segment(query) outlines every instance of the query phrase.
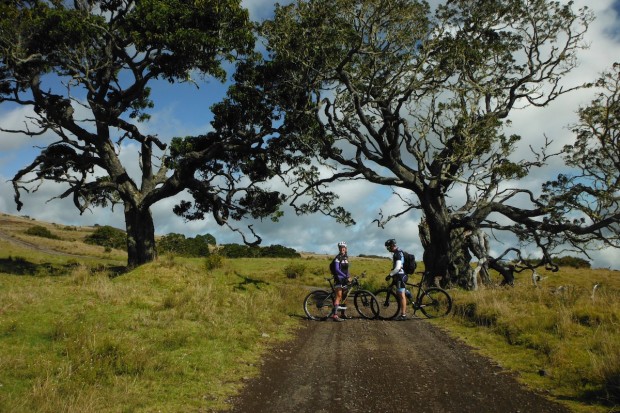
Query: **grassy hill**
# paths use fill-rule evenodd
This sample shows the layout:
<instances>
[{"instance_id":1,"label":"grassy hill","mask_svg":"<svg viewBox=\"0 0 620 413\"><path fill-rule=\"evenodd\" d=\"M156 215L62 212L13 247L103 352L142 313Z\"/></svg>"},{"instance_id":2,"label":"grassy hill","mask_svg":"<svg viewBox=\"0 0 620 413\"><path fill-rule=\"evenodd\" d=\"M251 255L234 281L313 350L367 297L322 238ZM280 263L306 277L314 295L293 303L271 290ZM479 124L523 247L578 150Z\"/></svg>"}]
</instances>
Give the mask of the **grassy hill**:
<instances>
[{"instance_id":1,"label":"grassy hill","mask_svg":"<svg viewBox=\"0 0 620 413\"><path fill-rule=\"evenodd\" d=\"M303 318L301 303L310 286L324 286L330 257L308 254L299 259L190 259L167 256L127 273L117 271L127 262L124 252L85 244L83 240L95 227L70 227L2 214L0 218L0 412L152 412L209 411L226 408L226 399L243 385L244 379L258 373L261 355L279 341L290 338ZM559 273L542 273L545 278L536 288L526 276L518 276L515 288L487 288L474 292L450 290L456 302L453 316L432 322L476 347L506 368L515 371L525 383L567 403L576 412L617 412L620 400L620 272L563 268ZM366 271L365 285L370 289L381 287L389 262L383 259L352 257L354 275ZM45 226L57 239L44 238L25 234L31 226ZM297 277L287 277L293 267Z\"/></svg>"}]
</instances>

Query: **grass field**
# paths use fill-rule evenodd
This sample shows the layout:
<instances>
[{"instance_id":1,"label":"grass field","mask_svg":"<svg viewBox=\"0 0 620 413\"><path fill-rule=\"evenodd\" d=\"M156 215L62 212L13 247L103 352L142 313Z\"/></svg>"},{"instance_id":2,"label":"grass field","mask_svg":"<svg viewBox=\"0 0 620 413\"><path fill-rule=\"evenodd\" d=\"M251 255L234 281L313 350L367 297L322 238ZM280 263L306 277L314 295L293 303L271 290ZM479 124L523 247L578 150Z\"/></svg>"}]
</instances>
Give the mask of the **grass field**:
<instances>
[{"instance_id":1,"label":"grass field","mask_svg":"<svg viewBox=\"0 0 620 413\"><path fill-rule=\"evenodd\" d=\"M490 288L472 292L451 290L456 304L454 314L439 324L478 349L484 354L496 360L505 368L519 372L520 379L531 387L559 398L575 412L620 412L620 273L616 271L562 268L558 273L544 273L545 279L536 287L525 277L512 288Z\"/></svg>"},{"instance_id":2,"label":"grass field","mask_svg":"<svg viewBox=\"0 0 620 413\"><path fill-rule=\"evenodd\" d=\"M215 265L206 259L184 259L165 255L155 262L121 274L116 271L125 261L124 252L86 245L81 241L93 228L66 227L2 215L0 231L13 239L0 238L0 412L165 412L212 411L226 407L226 399L240 389L245 379L258 373L261 357L273 344L291 338L303 317L301 303L310 286L325 286L329 256L309 256L298 259L225 259ZM566 269L550 274L535 288L526 277L518 278L515 288L488 288L473 292L451 290L456 306L452 316L432 322L472 345L506 368L517 372L521 380L568 405L575 412L617 412L620 401L620 272ZM390 264L388 260L352 257L353 274L367 273L362 283L369 289L379 288ZM61 240L50 240L23 234L31 225L44 225ZM292 268L295 278L287 277ZM593 283L600 284L593 294Z\"/></svg>"}]
</instances>

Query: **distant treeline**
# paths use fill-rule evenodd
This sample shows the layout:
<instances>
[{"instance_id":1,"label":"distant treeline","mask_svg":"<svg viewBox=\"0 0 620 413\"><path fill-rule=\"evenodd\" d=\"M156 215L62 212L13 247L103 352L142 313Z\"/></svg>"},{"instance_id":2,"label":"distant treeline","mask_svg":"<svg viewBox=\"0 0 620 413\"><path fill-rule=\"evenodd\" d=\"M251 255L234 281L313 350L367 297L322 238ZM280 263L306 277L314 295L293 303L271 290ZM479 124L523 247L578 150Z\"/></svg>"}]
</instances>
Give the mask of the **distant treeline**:
<instances>
[{"instance_id":1,"label":"distant treeline","mask_svg":"<svg viewBox=\"0 0 620 413\"><path fill-rule=\"evenodd\" d=\"M253 247L237 244L226 244L216 247L216 239L210 234L187 237L181 234L172 233L162 237L156 242L157 250L159 254L172 253L180 256L191 257L204 257L215 253L230 258L296 258L302 256L293 249L279 245L274 245L263 247Z\"/></svg>"},{"instance_id":2,"label":"distant treeline","mask_svg":"<svg viewBox=\"0 0 620 413\"><path fill-rule=\"evenodd\" d=\"M563 257L556 257L553 259L553 263L561 267L584 268L591 268L591 263L587 260L581 258L570 256L565 256ZM535 265L540 264L540 260L526 260Z\"/></svg>"},{"instance_id":3,"label":"distant treeline","mask_svg":"<svg viewBox=\"0 0 620 413\"><path fill-rule=\"evenodd\" d=\"M281 245L272 245L264 247L250 247L245 245L233 244L224 244L217 249L218 254L231 258L300 258L302 255L295 250Z\"/></svg>"},{"instance_id":4,"label":"distant treeline","mask_svg":"<svg viewBox=\"0 0 620 413\"><path fill-rule=\"evenodd\" d=\"M382 259L392 259L389 257L381 256L377 255L367 254L359 254L358 256L361 258L365 258Z\"/></svg>"},{"instance_id":5,"label":"distant treeline","mask_svg":"<svg viewBox=\"0 0 620 413\"><path fill-rule=\"evenodd\" d=\"M210 234L187 237L181 234L171 233L157 240L156 247L159 254L171 253L176 255L188 257L202 257L207 256L215 252L220 255L230 258L298 258L302 256L296 250L280 245L272 245L264 247L253 247L237 244L226 244L216 247L216 238ZM84 239L86 243L111 248L126 250L126 232L110 226L96 226L95 231ZM556 257L553 262L561 267L586 268L591 268L591 263L587 260L572 256ZM43 226L35 226L27 229L26 234L55 239L60 239ZM389 259L388 257L369 254L358 254L362 258ZM540 260L531 259L527 262L533 265L539 264Z\"/></svg>"},{"instance_id":6,"label":"distant treeline","mask_svg":"<svg viewBox=\"0 0 620 413\"><path fill-rule=\"evenodd\" d=\"M252 247L236 244L226 244L216 247L216 238L210 234L187 237L183 234L171 233L159 238L156 242L156 247L158 254L172 254L185 257L205 257L214 253L230 258L297 258L302 256L294 249L278 245L274 245L263 247ZM114 248L126 250L126 232L110 226L101 226L96 228L92 234L85 238L86 243L102 246L106 248Z\"/></svg>"}]
</instances>

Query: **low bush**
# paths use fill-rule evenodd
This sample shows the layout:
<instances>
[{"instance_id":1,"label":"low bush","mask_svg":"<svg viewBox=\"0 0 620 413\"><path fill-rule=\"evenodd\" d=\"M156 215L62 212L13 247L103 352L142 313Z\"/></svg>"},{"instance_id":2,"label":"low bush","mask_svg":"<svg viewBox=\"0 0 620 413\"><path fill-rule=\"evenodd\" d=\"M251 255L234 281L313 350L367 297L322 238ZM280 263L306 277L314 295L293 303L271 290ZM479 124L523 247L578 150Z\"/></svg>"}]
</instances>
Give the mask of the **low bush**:
<instances>
[{"instance_id":1,"label":"low bush","mask_svg":"<svg viewBox=\"0 0 620 413\"><path fill-rule=\"evenodd\" d=\"M204 261L205 267L207 271L210 271L221 268L224 264L224 257L218 254L212 254L208 256L207 256Z\"/></svg>"},{"instance_id":2,"label":"low bush","mask_svg":"<svg viewBox=\"0 0 620 413\"><path fill-rule=\"evenodd\" d=\"M109 226L96 227L96 230L85 238L84 242L88 244L124 250L127 250L127 236L125 231Z\"/></svg>"},{"instance_id":3,"label":"low bush","mask_svg":"<svg viewBox=\"0 0 620 413\"><path fill-rule=\"evenodd\" d=\"M303 276L306 271L307 267L302 263L291 263L284 268L284 272L287 278L292 279L294 279Z\"/></svg>"},{"instance_id":4,"label":"low bush","mask_svg":"<svg viewBox=\"0 0 620 413\"><path fill-rule=\"evenodd\" d=\"M42 226L38 225L29 228L24 232L28 235L36 236L51 239L61 239L46 228Z\"/></svg>"}]
</instances>

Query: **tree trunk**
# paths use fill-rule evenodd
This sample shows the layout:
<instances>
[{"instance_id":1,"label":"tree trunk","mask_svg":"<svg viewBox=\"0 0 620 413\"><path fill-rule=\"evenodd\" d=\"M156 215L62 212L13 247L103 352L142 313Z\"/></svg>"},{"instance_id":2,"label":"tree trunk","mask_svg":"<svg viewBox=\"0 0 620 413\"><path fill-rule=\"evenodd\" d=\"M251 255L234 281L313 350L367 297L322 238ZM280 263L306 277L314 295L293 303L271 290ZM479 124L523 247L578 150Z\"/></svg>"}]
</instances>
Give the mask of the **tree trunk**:
<instances>
[{"instance_id":1,"label":"tree trunk","mask_svg":"<svg viewBox=\"0 0 620 413\"><path fill-rule=\"evenodd\" d=\"M127 236L128 267L132 268L152 261L156 258L154 222L149 208L141 209L125 204L125 217Z\"/></svg>"},{"instance_id":2,"label":"tree trunk","mask_svg":"<svg viewBox=\"0 0 620 413\"><path fill-rule=\"evenodd\" d=\"M449 260L449 235L448 224L442 221L436 216L428 216L419 226L420 239L424 249L423 258L425 266L425 275L423 281L426 285L436 285L438 282L440 286L444 287L448 285L450 280L448 276Z\"/></svg>"},{"instance_id":3,"label":"tree trunk","mask_svg":"<svg viewBox=\"0 0 620 413\"><path fill-rule=\"evenodd\" d=\"M468 290L472 290L475 289L474 271L470 264L472 257L468 247L468 241L463 228L458 228L451 231L450 241L451 243L449 250L449 259L450 265L449 270L450 282Z\"/></svg>"},{"instance_id":4,"label":"tree trunk","mask_svg":"<svg viewBox=\"0 0 620 413\"><path fill-rule=\"evenodd\" d=\"M437 279L441 287L446 287L452 284L458 285L466 289L473 289L473 280L474 272L470 264L472 257L468 249L467 241L462 229L450 230L450 219L442 219L448 214L434 213L430 215L427 211L426 218L419 226L420 239L424 250L423 259L427 273L423 281L428 285L437 284Z\"/></svg>"}]
</instances>

